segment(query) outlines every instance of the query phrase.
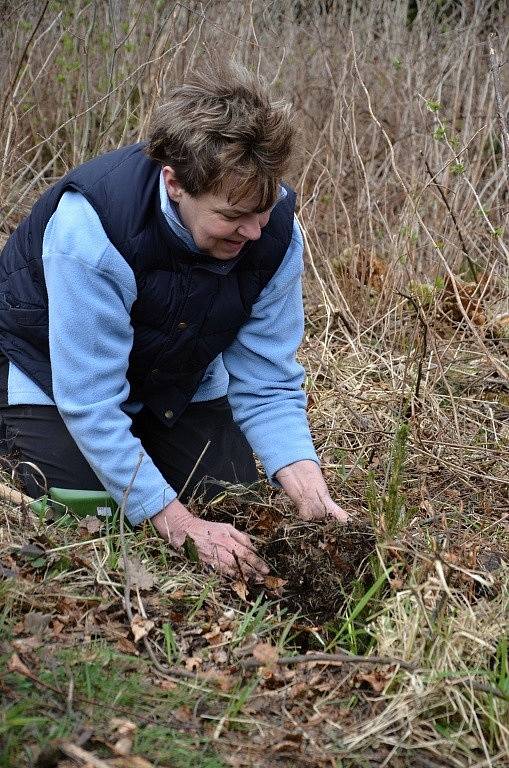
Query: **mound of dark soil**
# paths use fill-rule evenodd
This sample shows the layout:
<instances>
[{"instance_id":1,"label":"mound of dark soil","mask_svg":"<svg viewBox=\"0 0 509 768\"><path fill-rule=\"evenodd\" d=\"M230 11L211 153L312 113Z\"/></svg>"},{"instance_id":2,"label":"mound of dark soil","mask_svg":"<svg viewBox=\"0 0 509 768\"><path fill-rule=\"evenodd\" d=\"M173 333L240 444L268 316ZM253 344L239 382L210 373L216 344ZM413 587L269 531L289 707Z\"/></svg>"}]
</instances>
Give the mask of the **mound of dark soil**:
<instances>
[{"instance_id":1,"label":"mound of dark soil","mask_svg":"<svg viewBox=\"0 0 509 768\"><path fill-rule=\"evenodd\" d=\"M258 551L270 567L272 572L286 582L282 587L281 598L284 605L290 612L297 612L314 624L321 624L335 617L340 610L351 590L350 585L355 579L370 580L369 570L365 566L375 547L375 538L369 527L361 528L357 525L354 529L335 522L323 523L280 524L266 543L258 547Z\"/></svg>"},{"instance_id":2,"label":"mound of dark soil","mask_svg":"<svg viewBox=\"0 0 509 768\"><path fill-rule=\"evenodd\" d=\"M361 579L366 587L371 583L372 578L367 562L375 547L375 536L370 526L357 522L343 525L335 521L303 522L284 516L271 506L239 505L230 500L208 511L207 518L232 523L240 530L246 531L257 542L257 551L270 567L275 587L271 590L271 578L263 588L250 585L249 596L257 595L264 588L270 598L278 598L289 613L299 613L304 621L320 625L336 617L352 590L352 582Z\"/></svg>"}]
</instances>

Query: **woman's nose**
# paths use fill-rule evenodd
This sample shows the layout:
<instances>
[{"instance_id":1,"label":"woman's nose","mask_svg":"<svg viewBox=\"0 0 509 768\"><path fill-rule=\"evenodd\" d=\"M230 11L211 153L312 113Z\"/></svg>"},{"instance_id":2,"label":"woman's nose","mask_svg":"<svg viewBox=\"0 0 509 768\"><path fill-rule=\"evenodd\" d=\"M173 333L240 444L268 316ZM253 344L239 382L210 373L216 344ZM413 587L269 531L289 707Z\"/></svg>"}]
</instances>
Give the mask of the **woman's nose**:
<instances>
[{"instance_id":1,"label":"woman's nose","mask_svg":"<svg viewBox=\"0 0 509 768\"><path fill-rule=\"evenodd\" d=\"M256 240L260 238L261 234L261 228L258 216L257 216L242 223L238 228L238 233L243 237L250 240Z\"/></svg>"}]
</instances>

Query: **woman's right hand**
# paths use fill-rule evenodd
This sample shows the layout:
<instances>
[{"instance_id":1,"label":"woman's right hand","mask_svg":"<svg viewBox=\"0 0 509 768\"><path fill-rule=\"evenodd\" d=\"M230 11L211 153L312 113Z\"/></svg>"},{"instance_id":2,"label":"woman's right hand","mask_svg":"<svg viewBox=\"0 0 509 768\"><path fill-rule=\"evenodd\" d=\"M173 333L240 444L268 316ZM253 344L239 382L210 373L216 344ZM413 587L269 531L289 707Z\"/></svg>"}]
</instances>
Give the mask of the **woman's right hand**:
<instances>
[{"instance_id":1,"label":"woman's right hand","mask_svg":"<svg viewBox=\"0 0 509 768\"><path fill-rule=\"evenodd\" d=\"M269 568L256 553L248 535L237 531L231 524L209 522L196 517L179 501L175 499L151 519L160 535L177 549L183 545L187 536L192 539L196 547L200 560L228 575L239 576L239 565L243 576L261 581L269 572Z\"/></svg>"}]
</instances>

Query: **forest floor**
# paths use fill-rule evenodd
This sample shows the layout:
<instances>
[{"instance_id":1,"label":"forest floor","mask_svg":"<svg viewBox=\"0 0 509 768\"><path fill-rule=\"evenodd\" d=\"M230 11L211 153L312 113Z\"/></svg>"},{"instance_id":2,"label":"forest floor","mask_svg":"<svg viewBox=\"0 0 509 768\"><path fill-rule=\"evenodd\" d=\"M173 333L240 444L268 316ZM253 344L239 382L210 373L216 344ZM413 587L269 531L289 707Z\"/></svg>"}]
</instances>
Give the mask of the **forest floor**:
<instances>
[{"instance_id":1,"label":"forest floor","mask_svg":"<svg viewBox=\"0 0 509 768\"><path fill-rule=\"evenodd\" d=\"M197 514L230 521L251 535L273 570L262 587L221 579L159 539L150 524L123 531L121 517L38 516L22 505L0 503L0 768L270 768L502 768L509 766L509 268L507 156L498 119L493 74L499 71L501 98L506 106L509 78L506 4L493 0L471 3L394 0L272 3L240 0L100 2L0 2L0 241L11 233L41 194L75 165L116 147L146 139L157 101L210 51L232 52L254 72L265 74L276 96L292 103L299 131L296 160L287 180L297 191L297 210L304 236L305 336L301 351L312 434L332 496L352 515L349 525L299 523L283 493L263 481L248 494L232 487L213 503L193 507ZM492 67L493 32L501 65ZM1 480L14 482L7 464Z\"/></svg>"},{"instance_id":2,"label":"forest floor","mask_svg":"<svg viewBox=\"0 0 509 768\"><path fill-rule=\"evenodd\" d=\"M248 494L235 487L196 513L231 522L250 533L272 570L263 586L224 581L167 547L149 526L122 532L118 511L114 519L61 517L39 519L27 508L4 504L1 542L2 662L2 766L113 766L135 768L154 766L424 766L504 766L508 758L509 669L508 664L509 604L507 474L507 396L497 380L472 379L472 366L458 364L454 416L443 393L437 421L409 411L398 419L399 428L388 430L383 417L394 418L394 397L384 381L372 376L369 399L361 396L355 414L359 427L330 421L331 390L317 388L310 397L310 419L331 489L353 516L350 524L298 522L282 492L262 483ZM343 385L344 414L362 376L360 372ZM462 442L447 437L445 424L453 433L455 420L462 423ZM313 366L313 332L302 350ZM362 431L362 445L347 451L345 440L357 438ZM343 436L331 446L324 444L336 428ZM491 444L480 424L481 416L491 427Z\"/></svg>"}]
</instances>

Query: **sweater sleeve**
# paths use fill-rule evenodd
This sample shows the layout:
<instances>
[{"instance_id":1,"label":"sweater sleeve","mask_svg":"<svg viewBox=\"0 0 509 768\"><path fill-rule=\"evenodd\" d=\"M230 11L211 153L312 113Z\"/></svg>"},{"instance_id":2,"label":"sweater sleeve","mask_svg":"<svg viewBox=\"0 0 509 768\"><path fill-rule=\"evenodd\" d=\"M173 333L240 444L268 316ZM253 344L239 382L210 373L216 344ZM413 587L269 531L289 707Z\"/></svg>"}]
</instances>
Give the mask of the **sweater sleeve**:
<instances>
[{"instance_id":1,"label":"sweater sleeve","mask_svg":"<svg viewBox=\"0 0 509 768\"><path fill-rule=\"evenodd\" d=\"M136 297L136 283L129 265L109 241L94 210L82 195L76 192L65 192L46 228L43 244L43 263L49 303L49 341L53 388L55 403L71 435L85 458L105 488L119 504L131 480L142 449L141 443L130 431L131 417L123 410L129 393L129 385L126 376L133 335L129 312ZM177 496L146 453L127 499L126 515L132 524L137 524L158 512Z\"/></svg>"},{"instance_id":2,"label":"sweater sleeve","mask_svg":"<svg viewBox=\"0 0 509 768\"><path fill-rule=\"evenodd\" d=\"M306 397L302 387L304 379L304 369L295 359L304 331L304 316L301 281L303 266L303 240L296 218L291 242L281 265L254 305L250 319L240 330L234 342L223 354L223 360L230 377L228 396L234 417L263 465L270 480L281 467L307 458L318 462L309 429L306 412Z\"/></svg>"}]
</instances>

